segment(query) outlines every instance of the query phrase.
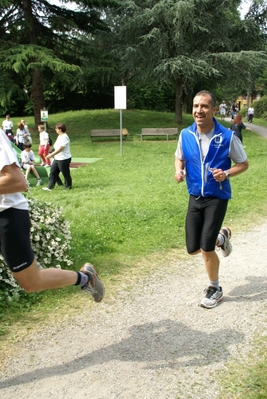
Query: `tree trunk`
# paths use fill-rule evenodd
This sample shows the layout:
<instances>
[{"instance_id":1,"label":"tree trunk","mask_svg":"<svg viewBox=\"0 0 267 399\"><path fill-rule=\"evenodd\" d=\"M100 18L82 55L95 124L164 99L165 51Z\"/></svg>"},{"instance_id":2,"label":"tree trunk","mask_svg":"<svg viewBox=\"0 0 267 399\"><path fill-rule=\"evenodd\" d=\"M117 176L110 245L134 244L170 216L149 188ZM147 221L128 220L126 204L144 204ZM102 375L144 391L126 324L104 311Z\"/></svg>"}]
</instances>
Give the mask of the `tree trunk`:
<instances>
[{"instance_id":1,"label":"tree trunk","mask_svg":"<svg viewBox=\"0 0 267 399\"><path fill-rule=\"evenodd\" d=\"M40 111L45 107L43 84L42 73L41 69L32 69L31 72L32 80L31 99L33 103L35 126L37 129L37 125L41 122L41 118ZM25 20L27 24L28 31L28 35L29 43L34 45L38 44L38 41L36 31L35 21L33 17L32 10L32 0L22 0L22 6L24 13Z\"/></svg>"},{"instance_id":2,"label":"tree trunk","mask_svg":"<svg viewBox=\"0 0 267 399\"><path fill-rule=\"evenodd\" d=\"M193 94L191 90L190 91L190 92L185 95L184 99L185 107L185 111L187 114L191 114L192 112L193 96Z\"/></svg>"},{"instance_id":3,"label":"tree trunk","mask_svg":"<svg viewBox=\"0 0 267 399\"><path fill-rule=\"evenodd\" d=\"M177 79L175 83L175 90L176 94L175 99L175 121L178 125L181 124L182 124L182 109L183 105L182 98L183 92L182 88L182 84L181 79Z\"/></svg>"},{"instance_id":4,"label":"tree trunk","mask_svg":"<svg viewBox=\"0 0 267 399\"><path fill-rule=\"evenodd\" d=\"M35 125L36 129L39 123L40 125L41 119L41 112L40 112L45 106L43 88L42 71L38 69L32 69L31 73L32 77L32 84L31 99L33 103Z\"/></svg>"}]
</instances>

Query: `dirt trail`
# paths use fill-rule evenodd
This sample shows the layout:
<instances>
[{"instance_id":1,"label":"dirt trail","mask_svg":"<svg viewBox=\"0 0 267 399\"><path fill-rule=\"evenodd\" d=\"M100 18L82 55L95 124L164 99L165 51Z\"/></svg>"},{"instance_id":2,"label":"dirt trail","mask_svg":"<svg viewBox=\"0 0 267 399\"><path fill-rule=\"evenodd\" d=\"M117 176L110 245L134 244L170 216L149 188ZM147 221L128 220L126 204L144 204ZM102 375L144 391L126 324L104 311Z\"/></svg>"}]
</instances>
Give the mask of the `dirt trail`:
<instances>
[{"instance_id":1,"label":"dirt trail","mask_svg":"<svg viewBox=\"0 0 267 399\"><path fill-rule=\"evenodd\" d=\"M225 300L216 308L211 310L203 309L197 305L207 281L203 268L202 260L198 257L189 257L187 262L162 262L161 270L146 278L130 292L124 292L113 302L108 300L100 304L95 304L91 312L85 310L82 315L59 326L45 329L42 333L27 340L20 351L8 360L8 368L1 374L0 395L2 399L46 399L50 398L65 399L118 399L211 399L221 392L216 380L219 370L224 369L226 362L236 357L246 357L255 333L266 334L267 284L266 249L267 223L252 230L233 236L233 253L227 258L221 258L220 282L224 290ZM87 297L82 297L86 304Z\"/></svg>"}]
</instances>

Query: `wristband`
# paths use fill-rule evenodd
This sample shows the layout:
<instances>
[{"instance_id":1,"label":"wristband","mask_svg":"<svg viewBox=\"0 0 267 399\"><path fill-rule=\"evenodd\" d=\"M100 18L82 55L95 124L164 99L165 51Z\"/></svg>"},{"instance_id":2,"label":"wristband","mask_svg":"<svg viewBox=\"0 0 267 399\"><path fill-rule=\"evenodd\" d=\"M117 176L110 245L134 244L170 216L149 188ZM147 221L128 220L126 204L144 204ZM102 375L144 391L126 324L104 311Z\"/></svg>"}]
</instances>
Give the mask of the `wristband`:
<instances>
[{"instance_id":1,"label":"wristband","mask_svg":"<svg viewBox=\"0 0 267 399\"><path fill-rule=\"evenodd\" d=\"M225 175L226 175L226 179L229 179L230 177L230 173L228 171L224 171Z\"/></svg>"}]
</instances>

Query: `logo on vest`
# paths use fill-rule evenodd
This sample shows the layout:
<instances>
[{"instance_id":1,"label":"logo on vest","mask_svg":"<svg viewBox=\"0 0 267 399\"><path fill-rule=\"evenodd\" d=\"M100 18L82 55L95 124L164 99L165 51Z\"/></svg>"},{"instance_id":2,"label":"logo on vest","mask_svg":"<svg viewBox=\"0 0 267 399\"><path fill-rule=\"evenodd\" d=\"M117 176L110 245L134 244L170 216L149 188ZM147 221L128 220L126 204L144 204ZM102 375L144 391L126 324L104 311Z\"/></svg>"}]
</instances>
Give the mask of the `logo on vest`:
<instances>
[{"instance_id":1,"label":"logo on vest","mask_svg":"<svg viewBox=\"0 0 267 399\"><path fill-rule=\"evenodd\" d=\"M214 139L214 147L219 148L222 144L223 138L222 140L222 135L218 135L220 136L216 136Z\"/></svg>"}]
</instances>

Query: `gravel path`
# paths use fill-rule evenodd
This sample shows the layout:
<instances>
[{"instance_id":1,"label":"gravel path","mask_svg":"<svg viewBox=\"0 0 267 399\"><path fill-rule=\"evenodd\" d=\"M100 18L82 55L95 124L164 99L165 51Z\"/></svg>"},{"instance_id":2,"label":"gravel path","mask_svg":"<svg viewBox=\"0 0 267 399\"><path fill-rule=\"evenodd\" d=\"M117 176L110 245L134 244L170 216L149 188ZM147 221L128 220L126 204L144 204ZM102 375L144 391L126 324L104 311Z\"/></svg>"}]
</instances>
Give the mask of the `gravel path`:
<instances>
[{"instance_id":1,"label":"gravel path","mask_svg":"<svg viewBox=\"0 0 267 399\"><path fill-rule=\"evenodd\" d=\"M233 358L246 357L255 333L266 334L267 284L266 250L261 241L266 241L267 223L252 230L232 237L233 252L229 258L221 258L220 281L224 289L224 301L216 308L211 310L203 309L197 305L206 284L206 279L201 258L188 256L186 262L169 262L165 264L163 258L161 270L146 278L130 292L122 292L114 302L108 300L94 306L90 313L85 310L83 315L55 327L45 329L42 333L27 340L17 354L7 360L7 369L1 374L0 387L0 397L4 399L46 399L50 398L65 399L168 399L212 399L220 392L216 381L217 371L225 368L225 363Z\"/></svg>"}]
</instances>

